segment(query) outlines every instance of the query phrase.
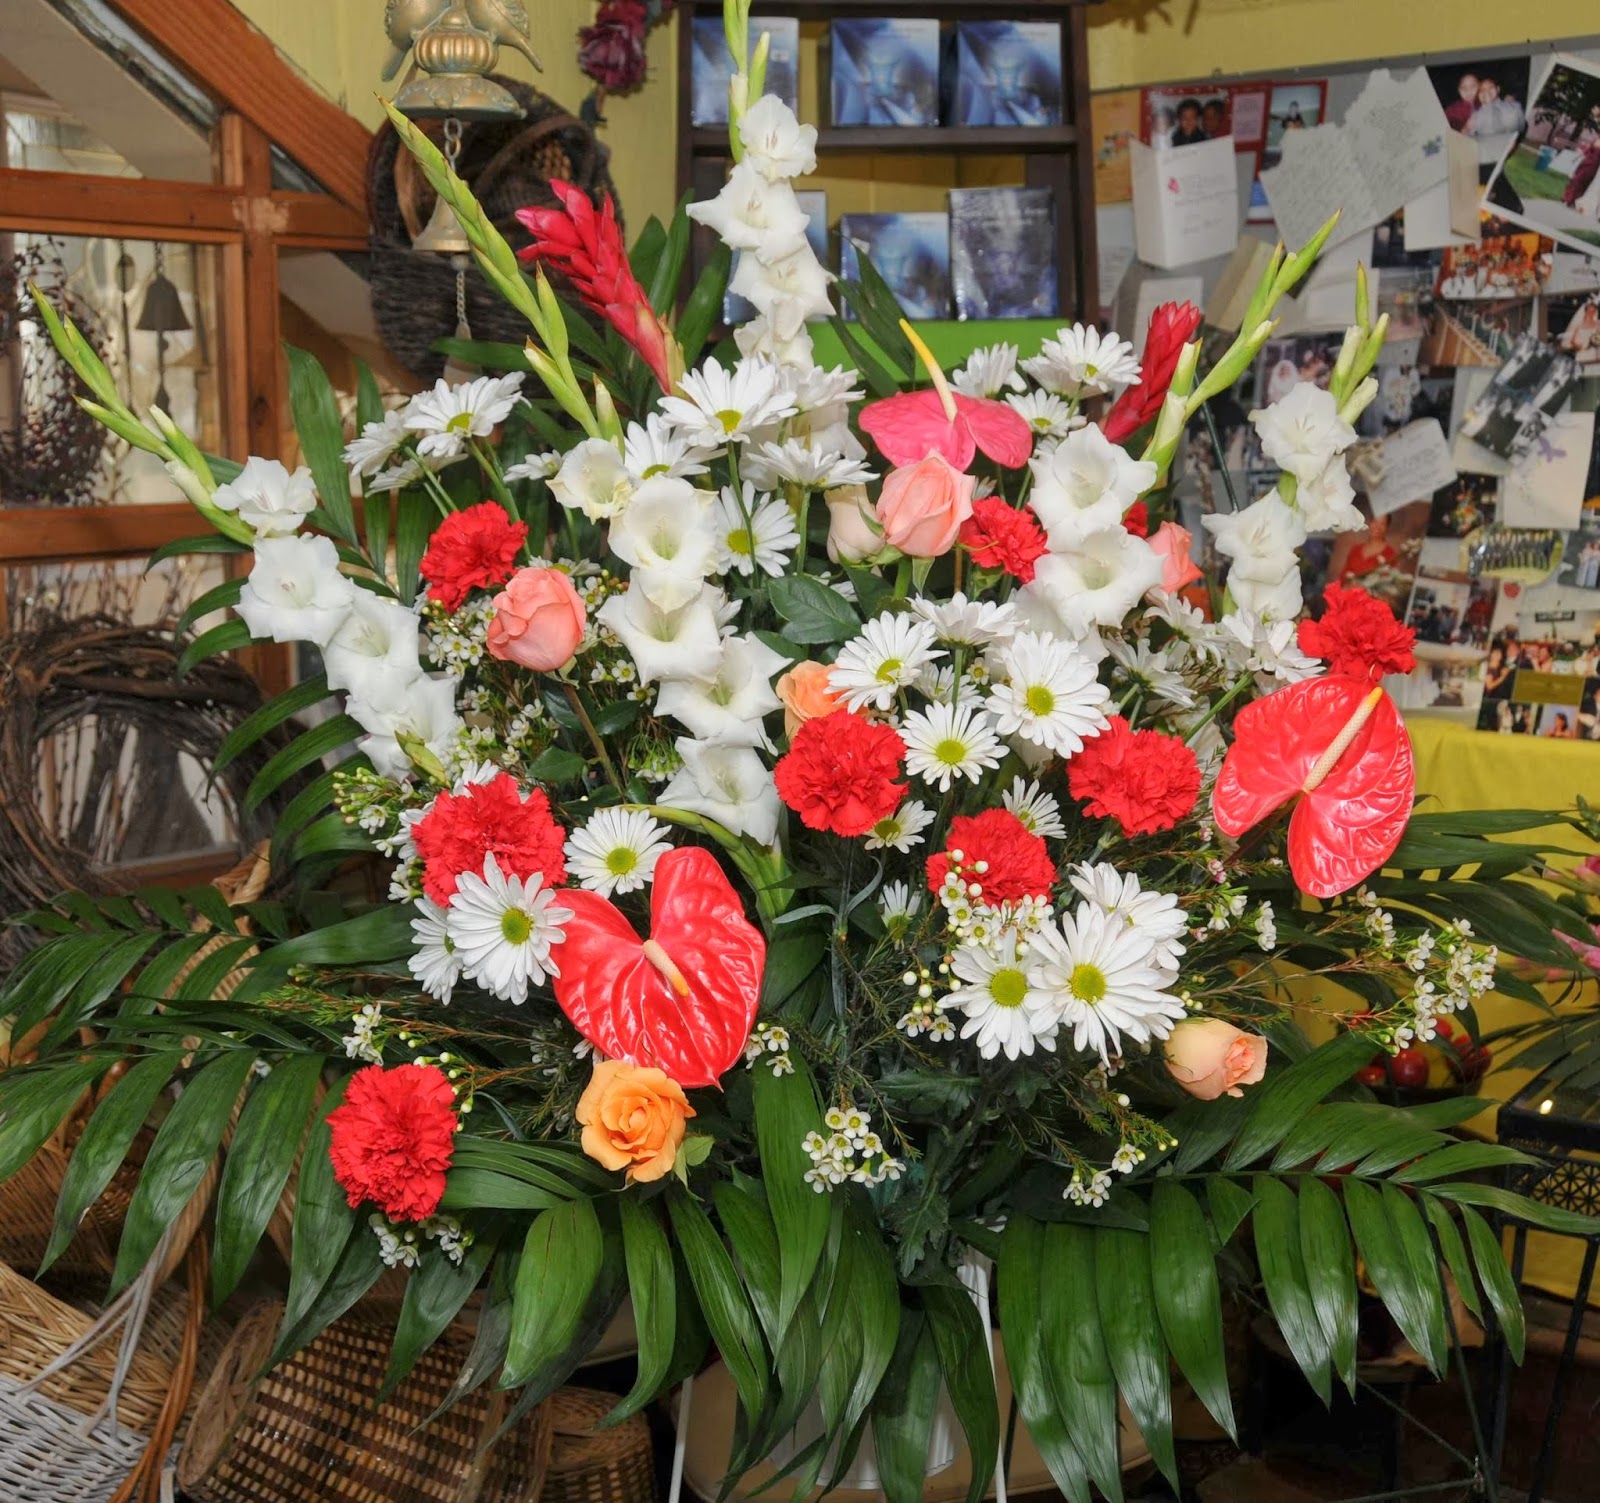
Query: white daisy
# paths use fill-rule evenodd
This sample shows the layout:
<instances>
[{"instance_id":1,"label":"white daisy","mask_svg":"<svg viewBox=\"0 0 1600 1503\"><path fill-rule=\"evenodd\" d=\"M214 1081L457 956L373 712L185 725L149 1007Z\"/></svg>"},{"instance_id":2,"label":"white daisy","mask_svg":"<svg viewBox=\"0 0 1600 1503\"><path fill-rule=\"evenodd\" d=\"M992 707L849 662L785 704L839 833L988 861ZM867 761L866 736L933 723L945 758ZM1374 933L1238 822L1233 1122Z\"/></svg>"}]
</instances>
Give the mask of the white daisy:
<instances>
[{"instance_id":1,"label":"white daisy","mask_svg":"<svg viewBox=\"0 0 1600 1503\"><path fill-rule=\"evenodd\" d=\"M898 925L903 928L906 923L920 911L922 903L921 894L904 881L887 882L881 889L878 902L879 911L886 925L892 928Z\"/></svg>"},{"instance_id":2,"label":"white daisy","mask_svg":"<svg viewBox=\"0 0 1600 1503\"><path fill-rule=\"evenodd\" d=\"M411 919L411 927L417 948L408 960L408 968L428 995L442 1004L449 1004L454 987L462 973L462 961L448 932L448 912L424 896L416 900L417 914Z\"/></svg>"},{"instance_id":3,"label":"white daisy","mask_svg":"<svg viewBox=\"0 0 1600 1503\"><path fill-rule=\"evenodd\" d=\"M995 398L1004 391L1021 392L1026 391L1026 384L1017 372L1018 348L1008 342L975 349L963 365L951 374L950 383L955 390L965 395L978 398Z\"/></svg>"},{"instance_id":4,"label":"white daisy","mask_svg":"<svg viewBox=\"0 0 1600 1503\"><path fill-rule=\"evenodd\" d=\"M789 554L801 541L791 509L782 498L758 494L755 485L747 478L742 485L743 506L731 487L723 487L712 510L717 568L724 574L734 570L747 577L758 571L774 577L783 574L789 562Z\"/></svg>"},{"instance_id":5,"label":"white daisy","mask_svg":"<svg viewBox=\"0 0 1600 1503\"><path fill-rule=\"evenodd\" d=\"M630 589L640 589L655 607L664 611L678 611L699 595L706 577L717 569L718 537L711 509L714 498L707 492L697 490L687 481L662 475L641 484L622 513L612 520L609 533L610 550L631 566Z\"/></svg>"},{"instance_id":6,"label":"white daisy","mask_svg":"<svg viewBox=\"0 0 1600 1503\"><path fill-rule=\"evenodd\" d=\"M934 703L925 711L912 711L905 718L900 730L907 748L906 769L946 792L956 776L978 781L984 771L997 767L1004 750L983 710L970 704L951 705Z\"/></svg>"},{"instance_id":7,"label":"white daisy","mask_svg":"<svg viewBox=\"0 0 1600 1503\"><path fill-rule=\"evenodd\" d=\"M1082 749L1083 743L1107 728L1111 697L1097 678L1095 665L1071 643L1031 632L1020 632L999 655L1000 669L1006 680L990 689L987 705L1000 735L1017 736L1062 756L1070 756Z\"/></svg>"},{"instance_id":8,"label":"white daisy","mask_svg":"<svg viewBox=\"0 0 1600 1503\"><path fill-rule=\"evenodd\" d=\"M651 881L658 858L670 849L667 827L641 810L601 809L569 835L564 849L569 873L582 887L606 897L636 891Z\"/></svg>"},{"instance_id":9,"label":"white daisy","mask_svg":"<svg viewBox=\"0 0 1600 1503\"><path fill-rule=\"evenodd\" d=\"M728 371L712 356L697 370L686 374L679 383L678 394L663 398L660 405L661 416L693 442L718 448L748 439L753 431L775 423L796 411L777 365L763 358L743 358Z\"/></svg>"},{"instance_id":10,"label":"white daisy","mask_svg":"<svg viewBox=\"0 0 1600 1503\"><path fill-rule=\"evenodd\" d=\"M1119 677L1149 696L1179 709L1193 708L1195 701L1194 693L1170 666L1167 649L1152 651L1146 640L1129 641L1114 638L1107 644L1109 654L1118 665Z\"/></svg>"},{"instance_id":11,"label":"white daisy","mask_svg":"<svg viewBox=\"0 0 1600 1503\"><path fill-rule=\"evenodd\" d=\"M538 873L525 880L502 873L493 854L486 854L482 876L471 872L461 873L447 915L447 933L462 964L464 974L501 999L520 1004L526 1000L530 986L541 985L548 976L559 975L559 965L550 952L566 937L562 925L572 918L572 911L557 905L558 892L544 887Z\"/></svg>"},{"instance_id":12,"label":"white daisy","mask_svg":"<svg viewBox=\"0 0 1600 1503\"><path fill-rule=\"evenodd\" d=\"M1057 338L1043 341L1040 355L1022 362L1024 370L1043 388L1066 397L1079 397L1110 391L1113 387L1137 383L1140 377L1140 366L1131 344L1111 332L1103 335L1091 327L1076 324L1058 331Z\"/></svg>"},{"instance_id":13,"label":"white daisy","mask_svg":"<svg viewBox=\"0 0 1600 1503\"><path fill-rule=\"evenodd\" d=\"M1016 930L1008 930L988 947L966 943L957 948L950 963L954 976L963 983L951 991L940 1004L946 1010L960 1010L968 1017L961 1030L961 1038L975 1038L980 1055L990 1059L1003 1052L1008 1060L1035 1053L1036 1047L1053 1052L1059 1022L1058 1009L1051 992L1041 989L1040 965L1031 955L1019 957Z\"/></svg>"},{"instance_id":14,"label":"white daisy","mask_svg":"<svg viewBox=\"0 0 1600 1503\"><path fill-rule=\"evenodd\" d=\"M742 473L745 479L766 490L776 489L779 484L788 483L812 490L832 490L842 486L863 484L876 478L876 473L860 460L791 437L781 443L765 442L752 445L745 457Z\"/></svg>"},{"instance_id":15,"label":"white daisy","mask_svg":"<svg viewBox=\"0 0 1600 1503\"><path fill-rule=\"evenodd\" d=\"M734 636L724 639L721 660L714 674L705 679L679 679L663 683L657 695L656 714L674 718L700 740L725 745L761 747L769 751L773 749L763 727L763 717L781 708L781 701L771 688L771 678L791 666L791 661L754 636Z\"/></svg>"},{"instance_id":16,"label":"white daisy","mask_svg":"<svg viewBox=\"0 0 1600 1503\"><path fill-rule=\"evenodd\" d=\"M1019 395L1009 395L1005 399L1008 405L1028 422L1038 441L1063 439L1070 433L1084 426L1087 420L1081 415L1074 413L1068 403L1052 392L1035 391Z\"/></svg>"},{"instance_id":17,"label":"white daisy","mask_svg":"<svg viewBox=\"0 0 1600 1503\"><path fill-rule=\"evenodd\" d=\"M469 438L487 438L509 415L519 399L524 374L517 372L498 377L485 376L453 386L441 378L431 391L416 394L404 409L404 426L421 435L416 446L421 457L457 457L465 452Z\"/></svg>"},{"instance_id":18,"label":"white daisy","mask_svg":"<svg viewBox=\"0 0 1600 1503\"><path fill-rule=\"evenodd\" d=\"M694 811L726 827L733 835L748 834L758 845L772 845L776 839L780 805L772 774L755 750L747 747L719 746L683 737L675 745L684 765L658 797L659 804Z\"/></svg>"},{"instance_id":19,"label":"white daisy","mask_svg":"<svg viewBox=\"0 0 1600 1503\"><path fill-rule=\"evenodd\" d=\"M527 458L506 468L502 478L508 483L521 480L548 481L559 471L564 457L559 451L549 451L542 453L530 454Z\"/></svg>"},{"instance_id":20,"label":"white daisy","mask_svg":"<svg viewBox=\"0 0 1600 1503\"><path fill-rule=\"evenodd\" d=\"M651 412L643 426L634 421L628 424L624 440L623 461L627 470L641 482L660 474L683 479L706 473L709 461L717 451L697 444L667 423L660 413Z\"/></svg>"},{"instance_id":21,"label":"white daisy","mask_svg":"<svg viewBox=\"0 0 1600 1503\"><path fill-rule=\"evenodd\" d=\"M1218 640L1218 626L1207 621L1201 611L1178 595L1164 590L1151 591L1152 603L1145 614L1147 620L1164 622L1201 662L1222 660L1223 652Z\"/></svg>"},{"instance_id":22,"label":"white daisy","mask_svg":"<svg viewBox=\"0 0 1600 1503\"><path fill-rule=\"evenodd\" d=\"M1173 894L1144 889L1136 875L1120 871L1107 861L1094 864L1078 864L1069 875L1070 883L1080 896L1138 932L1150 947L1153 963L1160 969L1176 975L1185 947L1177 941L1187 932L1188 918Z\"/></svg>"},{"instance_id":23,"label":"white daisy","mask_svg":"<svg viewBox=\"0 0 1600 1503\"><path fill-rule=\"evenodd\" d=\"M889 709L899 689L914 684L925 666L946 654L934 647L935 629L929 622L908 615L885 612L866 624L859 635L846 644L831 667L829 689L842 697L845 707L856 711L869 706L881 710Z\"/></svg>"},{"instance_id":24,"label":"white daisy","mask_svg":"<svg viewBox=\"0 0 1600 1503\"><path fill-rule=\"evenodd\" d=\"M1164 562L1147 543L1118 526L1090 535L1066 551L1047 553L1036 561L1034 582L1024 588L1042 597L1067 628L1066 635L1077 638L1097 626L1118 626L1144 593L1161 582Z\"/></svg>"},{"instance_id":25,"label":"white daisy","mask_svg":"<svg viewBox=\"0 0 1600 1503\"><path fill-rule=\"evenodd\" d=\"M877 822L866 836L864 843L867 849L892 849L904 853L924 840L920 832L933 822L935 814L919 801L909 798L892 814Z\"/></svg>"},{"instance_id":26,"label":"white daisy","mask_svg":"<svg viewBox=\"0 0 1600 1503\"><path fill-rule=\"evenodd\" d=\"M1052 995L1062 1023L1073 1027L1073 1048L1096 1052L1105 1065L1122 1053L1124 1035L1142 1043L1166 1037L1185 1014L1183 1004L1166 989L1172 978L1155 965L1150 943L1139 932L1086 900L1073 913L1060 916L1059 927L1047 923L1033 933L1029 940L1040 960L1039 987Z\"/></svg>"},{"instance_id":27,"label":"white daisy","mask_svg":"<svg viewBox=\"0 0 1600 1503\"><path fill-rule=\"evenodd\" d=\"M1036 782L1017 776L1009 789L1002 797L1003 805L1032 833L1044 838L1064 839L1066 832L1058 801Z\"/></svg>"},{"instance_id":28,"label":"white daisy","mask_svg":"<svg viewBox=\"0 0 1600 1503\"><path fill-rule=\"evenodd\" d=\"M345 446L342 457L346 465L358 476L373 476L384 468L410 436L401 409L386 410L381 420L363 425L360 435Z\"/></svg>"},{"instance_id":29,"label":"white daisy","mask_svg":"<svg viewBox=\"0 0 1600 1503\"><path fill-rule=\"evenodd\" d=\"M1012 604L969 599L959 590L947 600L931 600L919 597L911 601L911 609L915 615L932 625L939 640L951 644L965 646L985 646L1009 642L1016 629L1016 610Z\"/></svg>"}]
</instances>

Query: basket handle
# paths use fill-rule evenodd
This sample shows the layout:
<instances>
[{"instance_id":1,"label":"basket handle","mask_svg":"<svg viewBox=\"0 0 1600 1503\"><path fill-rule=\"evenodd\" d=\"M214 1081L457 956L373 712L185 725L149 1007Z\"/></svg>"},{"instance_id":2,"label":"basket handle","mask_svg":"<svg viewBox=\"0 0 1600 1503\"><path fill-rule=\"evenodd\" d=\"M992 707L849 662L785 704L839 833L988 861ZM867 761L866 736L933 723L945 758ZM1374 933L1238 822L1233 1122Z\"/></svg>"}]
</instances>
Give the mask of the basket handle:
<instances>
[{"instance_id":1,"label":"basket handle","mask_svg":"<svg viewBox=\"0 0 1600 1503\"><path fill-rule=\"evenodd\" d=\"M486 191L511 163L513 159L531 145L558 132L575 127L582 131L586 144L584 159L581 165L586 172L593 164L598 144L593 132L575 117L563 113L550 116L528 127L499 150L478 174L473 185L474 191Z\"/></svg>"}]
</instances>

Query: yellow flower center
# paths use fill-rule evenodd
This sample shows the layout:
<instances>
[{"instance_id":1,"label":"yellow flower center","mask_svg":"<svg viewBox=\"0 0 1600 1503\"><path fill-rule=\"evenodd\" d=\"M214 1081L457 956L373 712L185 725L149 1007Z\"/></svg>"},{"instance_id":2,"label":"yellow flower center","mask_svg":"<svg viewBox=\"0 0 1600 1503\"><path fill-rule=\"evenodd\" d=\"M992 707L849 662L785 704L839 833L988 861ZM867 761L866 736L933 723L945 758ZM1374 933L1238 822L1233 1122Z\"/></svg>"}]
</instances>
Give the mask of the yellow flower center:
<instances>
[{"instance_id":1,"label":"yellow flower center","mask_svg":"<svg viewBox=\"0 0 1600 1503\"><path fill-rule=\"evenodd\" d=\"M617 846L607 853L605 863L608 872L615 876L624 876L632 872L638 864L638 856L634 850L626 846Z\"/></svg>"},{"instance_id":2,"label":"yellow flower center","mask_svg":"<svg viewBox=\"0 0 1600 1503\"><path fill-rule=\"evenodd\" d=\"M521 945L526 943L531 936L532 925L528 915L520 909L511 908L502 913L501 926L503 938L512 945Z\"/></svg>"},{"instance_id":3,"label":"yellow flower center","mask_svg":"<svg viewBox=\"0 0 1600 1503\"><path fill-rule=\"evenodd\" d=\"M749 556L753 554L753 543L751 533L747 528L736 528L727 534L727 545L730 551L738 555Z\"/></svg>"},{"instance_id":4,"label":"yellow flower center","mask_svg":"<svg viewBox=\"0 0 1600 1503\"><path fill-rule=\"evenodd\" d=\"M1007 968L995 972L990 981L990 991L992 999L997 1005L1010 1008L1021 1005L1027 992L1027 982L1023 972L1015 968Z\"/></svg>"},{"instance_id":5,"label":"yellow flower center","mask_svg":"<svg viewBox=\"0 0 1600 1503\"><path fill-rule=\"evenodd\" d=\"M1028 710L1035 716L1048 716L1054 712L1056 697L1050 689L1041 685L1034 685L1027 689L1025 695L1025 703Z\"/></svg>"},{"instance_id":6,"label":"yellow flower center","mask_svg":"<svg viewBox=\"0 0 1600 1503\"><path fill-rule=\"evenodd\" d=\"M1076 999L1093 1005L1104 999L1107 991L1107 983L1104 973L1096 966L1086 963L1075 966L1069 981L1069 988Z\"/></svg>"},{"instance_id":7,"label":"yellow flower center","mask_svg":"<svg viewBox=\"0 0 1600 1503\"><path fill-rule=\"evenodd\" d=\"M894 658L886 658L880 665L875 674L877 680L884 683L897 682L903 667L902 660Z\"/></svg>"},{"instance_id":8,"label":"yellow flower center","mask_svg":"<svg viewBox=\"0 0 1600 1503\"><path fill-rule=\"evenodd\" d=\"M717 412L716 417L726 433L731 434L737 430L743 420L743 414L737 410L725 409Z\"/></svg>"},{"instance_id":9,"label":"yellow flower center","mask_svg":"<svg viewBox=\"0 0 1600 1503\"><path fill-rule=\"evenodd\" d=\"M957 767L964 763L967 758L967 749L963 741L956 738L944 738L933 748L933 755L937 761L947 766Z\"/></svg>"}]
</instances>

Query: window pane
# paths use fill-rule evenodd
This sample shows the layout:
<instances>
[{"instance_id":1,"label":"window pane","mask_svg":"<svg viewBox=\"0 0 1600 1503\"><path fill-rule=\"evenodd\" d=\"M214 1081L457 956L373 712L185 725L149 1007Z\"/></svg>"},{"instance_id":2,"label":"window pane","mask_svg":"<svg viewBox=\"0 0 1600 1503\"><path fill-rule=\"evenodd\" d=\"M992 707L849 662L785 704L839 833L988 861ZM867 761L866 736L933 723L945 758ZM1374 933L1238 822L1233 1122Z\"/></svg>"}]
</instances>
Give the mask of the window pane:
<instances>
[{"instance_id":1,"label":"window pane","mask_svg":"<svg viewBox=\"0 0 1600 1503\"><path fill-rule=\"evenodd\" d=\"M4 127L4 143L0 166L26 170L81 173L119 177L140 177L137 169L75 117L45 97L0 91L0 121Z\"/></svg>"},{"instance_id":2,"label":"window pane","mask_svg":"<svg viewBox=\"0 0 1600 1503\"><path fill-rule=\"evenodd\" d=\"M168 558L147 571L145 558L110 561L64 562L15 566L4 570L5 631L14 632L55 616L74 618L100 614L134 626L159 626L172 623L191 602L226 579L225 556L211 554ZM221 613L196 623L199 631L224 619Z\"/></svg>"}]
</instances>

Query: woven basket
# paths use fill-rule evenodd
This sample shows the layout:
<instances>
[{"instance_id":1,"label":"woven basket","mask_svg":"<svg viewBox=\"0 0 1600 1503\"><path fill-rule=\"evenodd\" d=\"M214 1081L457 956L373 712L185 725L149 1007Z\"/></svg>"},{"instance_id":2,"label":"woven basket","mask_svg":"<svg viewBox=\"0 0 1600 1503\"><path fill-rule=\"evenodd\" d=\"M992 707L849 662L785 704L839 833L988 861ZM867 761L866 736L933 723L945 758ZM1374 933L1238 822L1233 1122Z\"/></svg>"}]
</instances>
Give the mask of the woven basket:
<instances>
[{"instance_id":1,"label":"woven basket","mask_svg":"<svg viewBox=\"0 0 1600 1503\"><path fill-rule=\"evenodd\" d=\"M0 1445L0 1496L8 1500L47 1500L51 1503L107 1503L145 1453L147 1437L125 1430L113 1434L104 1424L85 1435L82 1414L37 1393L23 1393L8 1379L0 1377L0 1424L4 1435Z\"/></svg>"},{"instance_id":2,"label":"woven basket","mask_svg":"<svg viewBox=\"0 0 1600 1503\"><path fill-rule=\"evenodd\" d=\"M656 1484L654 1459L648 1423L639 1414L610 1429L595 1428L618 1401L614 1394L581 1388L559 1389L549 1401L553 1439L542 1503L653 1503Z\"/></svg>"},{"instance_id":3,"label":"woven basket","mask_svg":"<svg viewBox=\"0 0 1600 1503\"><path fill-rule=\"evenodd\" d=\"M452 1332L422 1355L412 1373L388 1401L376 1405L393 1339L392 1324L348 1318L334 1323L303 1350L264 1374L283 1308L276 1302L257 1305L242 1320L200 1397L178 1465L178 1486L200 1503L538 1503L550 1451L549 1405L540 1405L485 1455L481 1449L505 1420L507 1395L481 1387L435 1420L429 1418L451 1388L470 1343L465 1332Z\"/></svg>"}]
</instances>

